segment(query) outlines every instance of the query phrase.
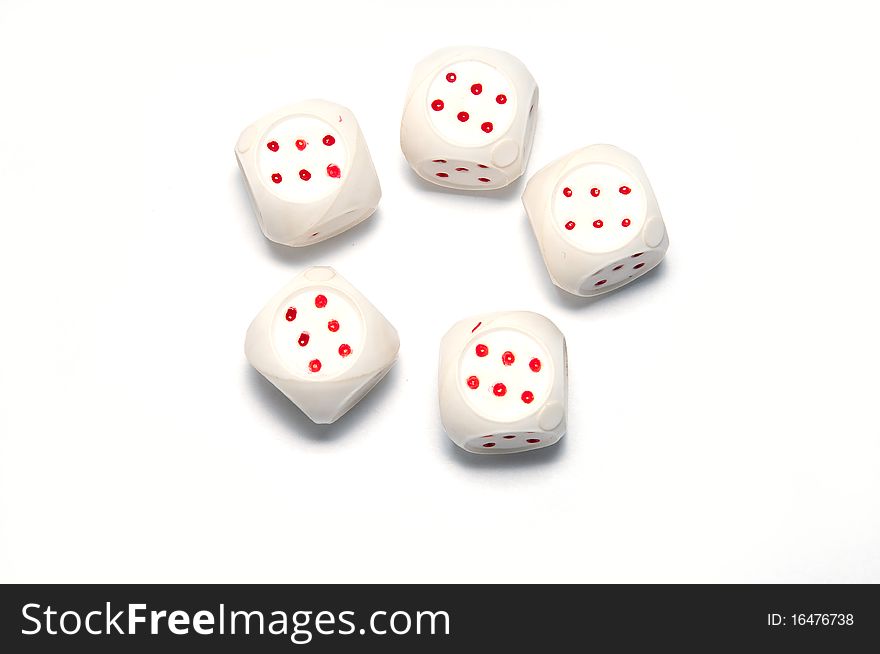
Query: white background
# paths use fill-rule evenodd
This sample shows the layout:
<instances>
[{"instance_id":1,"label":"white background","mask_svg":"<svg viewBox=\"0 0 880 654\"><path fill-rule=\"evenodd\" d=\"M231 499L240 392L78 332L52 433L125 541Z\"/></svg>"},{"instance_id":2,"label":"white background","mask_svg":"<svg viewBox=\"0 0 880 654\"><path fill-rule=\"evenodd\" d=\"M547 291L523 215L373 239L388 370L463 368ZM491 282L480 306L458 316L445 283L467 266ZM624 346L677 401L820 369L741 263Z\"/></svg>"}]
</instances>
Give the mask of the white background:
<instances>
[{"instance_id":1,"label":"white background","mask_svg":"<svg viewBox=\"0 0 880 654\"><path fill-rule=\"evenodd\" d=\"M871 3L435 2L312 2L166 3L0 3L0 217L0 578L4 581L672 581L880 581L880 483L878 261L878 15ZM506 49L525 61L541 87L538 132L528 174L583 144L611 142L639 156L655 188L672 242L659 269L624 289L591 303L557 291L546 274L519 200L524 180L493 195L464 195L430 189L409 170L397 145L403 98L413 64L436 48L464 42ZM460 317L500 309L527 309L546 314L568 335L571 366L569 433L558 446L518 457L479 457L456 450L439 425L435 379L439 338ZM232 154L240 129L275 107L309 97L329 98L353 108L366 135L385 192L378 214L356 229L307 250L273 245L260 234ZM296 272L311 264L332 264L380 308L401 333L401 360L387 379L335 426L316 427L245 362L244 331L264 302Z\"/></svg>"}]
</instances>

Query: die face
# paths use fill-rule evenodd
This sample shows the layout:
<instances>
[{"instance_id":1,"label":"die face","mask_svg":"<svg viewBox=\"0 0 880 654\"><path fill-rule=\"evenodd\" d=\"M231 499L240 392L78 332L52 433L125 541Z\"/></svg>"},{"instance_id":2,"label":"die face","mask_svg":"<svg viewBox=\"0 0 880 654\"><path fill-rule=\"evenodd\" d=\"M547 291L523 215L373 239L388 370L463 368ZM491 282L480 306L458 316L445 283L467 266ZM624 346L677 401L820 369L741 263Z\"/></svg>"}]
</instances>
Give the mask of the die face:
<instances>
[{"instance_id":1,"label":"die face","mask_svg":"<svg viewBox=\"0 0 880 654\"><path fill-rule=\"evenodd\" d=\"M286 117L270 126L263 135L259 158L260 181L272 194L285 201L296 203L311 203L325 198L339 191L347 173L348 155L341 135L331 124L313 116L301 114Z\"/></svg>"},{"instance_id":2,"label":"die face","mask_svg":"<svg viewBox=\"0 0 880 654\"><path fill-rule=\"evenodd\" d=\"M416 67L401 126L401 147L410 165L423 179L440 186L461 190L489 190L501 188L511 183L523 173L530 152L535 126L538 91L534 80L523 64L512 55L488 48L460 47L441 50L430 56Z\"/></svg>"},{"instance_id":3,"label":"die face","mask_svg":"<svg viewBox=\"0 0 880 654\"><path fill-rule=\"evenodd\" d=\"M619 167L605 163L588 163L566 172L559 181L553 195L552 222L558 233L566 242L583 251L602 254L615 251L626 246L634 240L644 226L647 206L644 190L637 179Z\"/></svg>"},{"instance_id":4,"label":"die face","mask_svg":"<svg viewBox=\"0 0 880 654\"><path fill-rule=\"evenodd\" d=\"M662 253L655 250L637 252L622 259L616 259L604 265L592 275L582 281L579 294L584 296L597 294L613 290L648 272L662 261Z\"/></svg>"},{"instance_id":5,"label":"die face","mask_svg":"<svg viewBox=\"0 0 880 654\"><path fill-rule=\"evenodd\" d=\"M441 159L425 160L418 165L418 169L422 177L431 177L440 185L455 188L463 188L477 190L503 187L509 183L509 178L503 171L488 165L467 160L457 159Z\"/></svg>"},{"instance_id":6,"label":"die face","mask_svg":"<svg viewBox=\"0 0 880 654\"><path fill-rule=\"evenodd\" d=\"M295 291L279 305L274 322L273 341L275 349L281 362L292 375L301 379L318 381L336 378L351 370L363 351L365 336L364 318L352 301L343 293L333 288L324 286L315 286Z\"/></svg>"},{"instance_id":7,"label":"die face","mask_svg":"<svg viewBox=\"0 0 880 654\"><path fill-rule=\"evenodd\" d=\"M387 373L396 361L399 345L398 333L379 311L346 280L329 267L313 267L305 270L276 294L257 315L248 329L244 351L252 366L271 382L315 422L324 424L334 422L360 401Z\"/></svg>"},{"instance_id":8,"label":"die face","mask_svg":"<svg viewBox=\"0 0 880 654\"><path fill-rule=\"evenodd\" d=\"M526 432L510 432L500 431L500 432L474 438L466 442L463 449L476 453L507 454L522 452L554 444L558 439L550 435L539 432L530 431Z\"/></svg>"},{"instance_id":9,"label":"die face","mask_svg":"<svg viewBox=\"0 0 880 654\"><path fill-rule=\"evenodd\" d=\"M554 378L553 363L547 348L531 335L512 328L496 328L474 335L463 350L459 362L459 388L467 404L474 413L488 420L499 423L511 423L535 414L546 402L549 397Z\"/></svg>"},{"instance_id":10,"label":"die face","mask_svg":"<svg viewBox=\"0 0 880 654\"><path fill-rule=\"evenodd\" d=\"M566 351L564 338L552 322L540 315L528 312L504 312L474 317L460 321L447 332L441 344L439 383L441 418L451 440L467 451L480 454L510 454L548 446L557 442L565 432L567 381Z\"/></svg>"},{"instance_id":11,"label":"die face","mask_svg":"<svg viewBox=\"0 0 880 654\"><path fill-rule=\"evenodd\" d=\"M315 232L310 230L308 234L299 245L309 245L326 240L344 232L366 219L375 211L372 207L365 209L355 209L323 220L314 227Z\"/></svg>"},{"instance_id":12,"label":"die face","mask_svg":"<svg viewBox=\"0 0 880 654\"><path fill-rule=\"evenodd\" d=\"M353 114L345 107L322 100L310 100L277 110L252 124L241 133L235 151L261 230L270 240L293 247L312 245L350 229L374 213L381 197L379 182L363 136Z\"/></svg>"},{"instance_id":13,"label":"die face","mask_svg":"<svg viewBox=\"0 0 880 654\"><path fill-rule=\"evenodd\" d=\"M567 292L586 297L607 293L623 286L651 270L662 261L668 246L666 231L655 197L643 169L636 158L612 145L596 145L577 151L542 169L527 184L522 198L547 268L554 283Z\"/></svg>"},{"instance_id":14,"label":"die face","mask_svg":"<svg viewBox=\"0 0 880 654\"><path fill-rule=\"evenodd\" d=\"M469 148L485 147L501 138L509 129L516 115L517 107L517 96L512 82L502 71L484 62L475 60L462 60L446 65L436 74L428 89L425 110L430 124L444 141L459 146Z\"/></svg>"}]
</instances>

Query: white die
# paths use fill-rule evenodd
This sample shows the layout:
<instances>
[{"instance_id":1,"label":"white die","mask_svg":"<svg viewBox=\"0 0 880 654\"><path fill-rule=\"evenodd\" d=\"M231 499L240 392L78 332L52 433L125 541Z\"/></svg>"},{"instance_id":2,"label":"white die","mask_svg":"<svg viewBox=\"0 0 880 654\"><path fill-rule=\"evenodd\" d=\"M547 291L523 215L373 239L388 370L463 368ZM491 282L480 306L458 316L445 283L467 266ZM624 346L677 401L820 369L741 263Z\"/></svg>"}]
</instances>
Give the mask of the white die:
<instances>
[{"instance_id":1,"label":"white die","mask_svg":"<svg viewBox=\"0 0 880 654\"><path fill-rule=\"evenodd\" d=\"M527 183L522 199L551 279L560 288L579 296L595 296L620 287L653 269L663 258L668 247L668 236L655 196L640 162L632 155L612 145L592 145L565 156L536 173Z\"/></svg>"},{"instance_id":2,"label":"white die","mask_svg":"<svg viewBox=\"0 0 880 654\"><path fill-rule=\"evenodd\" d=\"M440 348L439 397L441 420L451 440L468 452L492 454L518 453L555 444L565 434L567 402L567 354L564 336L548 318L532 312L501 312L468 318L457 323L443 337Z\"/></svg>"},{"instance_id":3,"label":"white die","mask_svg":"<svg viewBox=\"0 0 880 654\"><path fill-rule=\"evenodd\" d=\"M415 172L427 181L446 187L465 190L497 189L508 185L523 174L531 151L537 117L538 87L533 77L520 61L506 52L480 47L449 47L436 52L416 65L407 95L401 126L401 147L404 155Z\"/></svg>"},{"instance_id":4,"label":"white die","mask_svg":"<svg viewBox=\"0 0 880 654\"><path fill-rule=\"evenodd\" d=\"M363 398L387 373L396 361L399 345L398 333L382 314L346 280L329 267L311 267L302 272L276 294L257 315L248 329L244 352L251 365L279 389L314 422L324 424L336 421Z\"/></svg>"},{"instance_id":5,"label":"white die","mask_svg":"<svg viewBox=\"0 0 880 654\"><path fill-rule=\"evenodd\" d=\"M297 248L320 242L353 227L374 213L381 197L379 181L363 135L352 112L344 107L324 100L308 100L272 112L243 130L235 147L235 154L242 172L262 231L269 240Z\"/></svg>"}]
</instances>

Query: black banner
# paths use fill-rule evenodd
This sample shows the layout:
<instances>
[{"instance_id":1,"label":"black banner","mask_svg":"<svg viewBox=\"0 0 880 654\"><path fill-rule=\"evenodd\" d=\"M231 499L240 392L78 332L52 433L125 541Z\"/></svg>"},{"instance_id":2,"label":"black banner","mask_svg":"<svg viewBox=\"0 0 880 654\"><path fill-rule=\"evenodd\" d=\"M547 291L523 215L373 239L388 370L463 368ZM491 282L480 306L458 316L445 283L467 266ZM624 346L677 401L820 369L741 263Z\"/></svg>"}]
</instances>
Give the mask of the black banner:
<instances>
[{"instance_id":1,"label":"black banner","mask_svg":"<svg viewBox=\"0 0 880 654\"><path fill-rule=\"evenodd\" d=\"M418 652L472 651L460 647L488 647L494 652L564 652L585 649L631 651L654 642L652 649L708 652L758 646L779 651L863 651L875 648L880 637L880 595L876 586L812 585L788 586L580 586L345 585L301 586L209 585L194 586L138 585L0 586L0 652L117 652L140 651L184 652L345 652L349 651Z\"/></svg>"}]
</instances>

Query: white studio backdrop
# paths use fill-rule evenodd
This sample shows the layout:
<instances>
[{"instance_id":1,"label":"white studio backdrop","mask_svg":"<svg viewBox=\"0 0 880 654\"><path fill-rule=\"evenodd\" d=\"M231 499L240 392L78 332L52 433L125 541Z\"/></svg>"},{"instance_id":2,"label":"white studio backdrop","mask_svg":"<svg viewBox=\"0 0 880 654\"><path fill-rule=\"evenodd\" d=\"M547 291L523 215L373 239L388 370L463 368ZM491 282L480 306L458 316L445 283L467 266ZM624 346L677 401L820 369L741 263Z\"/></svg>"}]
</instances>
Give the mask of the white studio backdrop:
<instances>
[{"instance_id":1,"label":"white studio backdrop","mask_svg":"<svg viewBox=\"0 0 880 654\"><path fill-rule=\"evenodd\" d=\"M140 3L0 2L0 61L4 61L0 129L0 331L0 581L570 582L880 581L880 429L878 425L878 204L878 11L873 3L525 2L338 2ZM541 87L538 131L527 175L583 144L614 143L641 159L657 195L672 243L665 263L641 280L596 302L565 295L550 283L519 200L524 180L491 195L469 195L432 189L410 171L399 150L399 119L413 63L438 47L460 43L507 49L525 62ZM441 431L435 391L439 339L459 317L502 309L527 309L549 316L569 338L570 431L558 446L519 456L482 458L459 451ZM259 232L232 153L240 129L273 108L308 97L328 98L354 110L369 144L385 194L377 214L358 228L309 249L290 249L270 243ZM315 263L335 266L389 318L401 335L400 361L386 380L331 428L315 426L244 361L244 330L265 301L299 270Z\"/></svg>"}]
</instances>

